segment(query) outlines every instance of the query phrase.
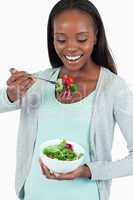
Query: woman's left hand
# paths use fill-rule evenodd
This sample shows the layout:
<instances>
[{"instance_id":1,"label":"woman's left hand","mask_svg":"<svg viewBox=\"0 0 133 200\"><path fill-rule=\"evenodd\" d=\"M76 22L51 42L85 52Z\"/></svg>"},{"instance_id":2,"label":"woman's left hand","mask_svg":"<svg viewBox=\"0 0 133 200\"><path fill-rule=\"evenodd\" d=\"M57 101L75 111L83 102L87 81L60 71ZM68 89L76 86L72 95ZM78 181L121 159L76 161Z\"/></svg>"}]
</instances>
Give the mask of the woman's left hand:
<instances>
[{"instance_id":1,"label":"woman's left hand","mask_svg":"<svg viewBox=\"0 0 133 200\"><path fill-rule=\"evenodd\" d=\"M77 177L84 177L88 178L91 177L91 173L89 167L85 165L83 165L79 167L75 170L71 172L67 173L60 173L56 174L58 173L55 174L50 172L50 171L47 167L41 160L40 158L39 160L40 165L43 175L44 175L49 179L56 179L61 180L65 179L66 180L72 180L76 178Z\"/></svg>"}]
</instances>

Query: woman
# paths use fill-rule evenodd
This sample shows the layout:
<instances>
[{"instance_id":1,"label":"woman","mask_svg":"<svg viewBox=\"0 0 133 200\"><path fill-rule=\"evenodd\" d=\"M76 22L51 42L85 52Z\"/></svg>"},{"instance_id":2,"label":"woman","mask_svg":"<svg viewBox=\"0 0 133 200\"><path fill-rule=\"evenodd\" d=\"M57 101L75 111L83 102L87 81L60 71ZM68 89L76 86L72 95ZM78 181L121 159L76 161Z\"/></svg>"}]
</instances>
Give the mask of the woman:
<instances>
[{"instance_id":1,"label":"woman","mask_svg":"<svg viewBox=\"0 0 133 200\"><path fill-rule=\"evenodd\" d=\"M20 122L17 147L16 186L16 192L19 198L27 200L46 199L53 200L54 198L59 200L74 199L79 200L83 199L104 200L109 200L111 182L113 178L123 177L133 174L133 161L132 157L133 143L132 129L133 127L133 96L124 80L118 76L114 61L109 51L102 20L97 9L90 1L84 0L76 0L72 1L68 0L61 0L52 9L49 17L47 37L48 37L48 51L52 69L51 68L35 73L35 74L47 79L55 81L63 75L66 74L73 76L75 82L78 86L79 93L75 94L68 98L64 98L57 93L54 86L48 83L34 79L29 78L28 73L11 69L11 77L7 80L8 89L2 89L0 97L2 105L1 112L17 109L21 109ZM82 166L70 173L60 174L52 174L48 168L44 165L39 157L38 149L40 144L46 140L62 137L78 142L85 147L86 153L85 161ZM114 129L116 122L118 123L122 133L125 138L129 152L128 156L120 160L112 161L111 154L111 150L113 141ZM15 85L19 90L19 96L17 95L17 91ZM23 97L20 105L20 97Z\"/></svg>"}]
</instances>

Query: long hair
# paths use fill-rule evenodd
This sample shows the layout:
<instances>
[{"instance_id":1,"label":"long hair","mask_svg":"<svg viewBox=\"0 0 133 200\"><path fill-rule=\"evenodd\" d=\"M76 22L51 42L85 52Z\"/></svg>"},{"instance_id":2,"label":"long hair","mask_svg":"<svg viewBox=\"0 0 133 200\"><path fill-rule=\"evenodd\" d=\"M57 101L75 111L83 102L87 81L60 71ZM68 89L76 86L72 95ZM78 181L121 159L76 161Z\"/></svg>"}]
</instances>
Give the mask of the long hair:
<instances>
[{"instance_id":1,"label":"long hair","mask_svg":"<svg viewBox=\"0 0 133 200\"><path fill-rule=\"evenodd\" d=\"M97 36L97 42L94 46L91 56L92 60L98 65L102 66L109 69L112 72L116 74L117 74L117 71L115 62L110 52L107 41L106 37L105 32L104 26L100 15L97 9L90 1L86 0L60 0L60 1L56 3L54 7L52 9L49 15L47 29L47 42L49 59L53 69L63 65L62 61L61 60L57 54L54 47L53 31L53 23L55 16L66 10L73 9L75 9L86 12L87 14L91 16L95 24L98 31Z\"/></svg>"}]
</instances>

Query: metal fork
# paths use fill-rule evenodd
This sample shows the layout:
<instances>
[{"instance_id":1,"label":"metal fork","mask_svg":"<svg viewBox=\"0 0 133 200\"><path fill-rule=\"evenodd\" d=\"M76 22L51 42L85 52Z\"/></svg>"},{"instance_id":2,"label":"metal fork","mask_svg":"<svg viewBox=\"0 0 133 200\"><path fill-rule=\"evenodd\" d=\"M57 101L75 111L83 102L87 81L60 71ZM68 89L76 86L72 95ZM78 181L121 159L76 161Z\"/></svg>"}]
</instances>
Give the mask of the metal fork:
<instances>
[{"instance_id":1,"label":"metal fork","mask_svg":"<svg viewBox=\"0 0 133 200\"><path fill-rule=\"evenodd\" d=\"M38 79L43 80L52 84L56 84L58 82L54 81L51 81L38 76L33 74L29 74L29 77Z\"/></svg>"}]
</instances>

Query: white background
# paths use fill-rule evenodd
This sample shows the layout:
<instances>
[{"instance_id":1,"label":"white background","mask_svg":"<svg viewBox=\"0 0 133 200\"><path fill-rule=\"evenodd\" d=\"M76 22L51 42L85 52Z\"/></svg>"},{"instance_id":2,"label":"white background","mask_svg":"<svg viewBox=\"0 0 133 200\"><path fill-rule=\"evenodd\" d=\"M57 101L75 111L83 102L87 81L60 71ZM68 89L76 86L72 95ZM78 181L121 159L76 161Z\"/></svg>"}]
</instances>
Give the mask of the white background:
<instances>
[{"instance_id":1,"label":"white background","mask_svg":"<svg viewBox=\"0 0 133 200\"><path fill-rule=\"evenodd\" d=\"M0 88L6 86L6 81L10 75L9 70L12 66L19 70L25 70L29 72L33 72L50 67L48 58L46 38L47 27L47 21L50 10L57 1L53 0L48 1L40 0L25 0L21 1L15 0L1 0L0 3ZM114 0L110 1L102 0L93 0L92 2L96 5L102 17L104 24L108 41L116 61L119 75L126 79L132 89L133 87L133 81L132 77L133 67L132 57L133 31L131 20L133 18L132 5L132 1L126 1ZM14 189L15 164L17 129L18 131L19 118L20 110L16 111L10 112L0 114L0 166L0 198L3 199L17 200ZM110 200L114 200L119 199L123 200L127 199L127 194L131 200L133 193L131 187L133 180L133 176L113 179L113 181ZM126 143L121 134L119 127L116 125L114 141L112 152L113 160L119 159L127 155Z\"/></svg>"}]
</instances>

